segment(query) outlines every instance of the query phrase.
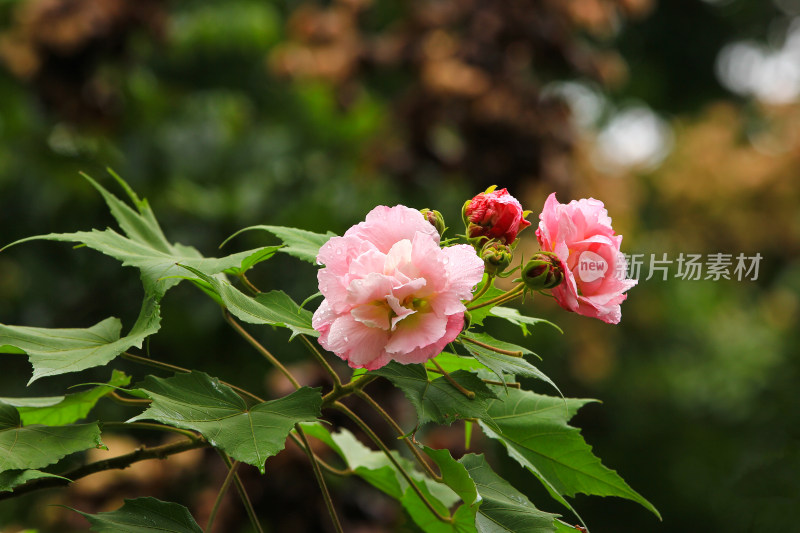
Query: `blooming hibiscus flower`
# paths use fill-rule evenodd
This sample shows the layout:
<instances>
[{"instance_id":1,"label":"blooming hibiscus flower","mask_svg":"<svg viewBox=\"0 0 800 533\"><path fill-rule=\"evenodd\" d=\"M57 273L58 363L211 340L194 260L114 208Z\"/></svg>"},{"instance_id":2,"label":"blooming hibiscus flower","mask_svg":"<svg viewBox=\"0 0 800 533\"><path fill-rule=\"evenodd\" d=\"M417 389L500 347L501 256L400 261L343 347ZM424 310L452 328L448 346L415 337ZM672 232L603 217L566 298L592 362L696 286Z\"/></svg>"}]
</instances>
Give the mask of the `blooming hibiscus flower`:
<instances>
[{"instance_id":1,"label":"blooming hibiscus flower","mask_svg":"<svg viewBox=\"0 0 800 533\"><path fill-rule=\"evenodd\" d=\"M436 355L459 334L463 327L465 307L461 300L471 300L473 287L482 279L484 264L470 245L456 245L440 249L440 235L420 212L401 205L391 207L379 206L371 210L364 221L352 227L341 237L333 237L320 248L317 261L325 266L318 273L319 289L325 298L313 317L313 327L320 332L319 342L326 349L336 354L355 368L377 369L394 360L404 364L421 363Z\"/></svg>"},{"instance_id":2,"label":"blooming hibiscus flower","mask_svg":"<svg viewBox=\"0 0 800 533\"><path fill-rule=\"evenodd\" d=\"M536 236L542 249L556 254L564 266L565 280L551 291L558 303L567 310L615 324L621 320L620 304L628 297L624 293L636 284L638 280L626 279L625 274L627 267L625 257L620 251L622 236L616 235L611 225L611 220L602 202L591 198L572 201L568 204L561 204L556 200L556 196L553 192L545 202Z\"/></svg>"}]
</instances>

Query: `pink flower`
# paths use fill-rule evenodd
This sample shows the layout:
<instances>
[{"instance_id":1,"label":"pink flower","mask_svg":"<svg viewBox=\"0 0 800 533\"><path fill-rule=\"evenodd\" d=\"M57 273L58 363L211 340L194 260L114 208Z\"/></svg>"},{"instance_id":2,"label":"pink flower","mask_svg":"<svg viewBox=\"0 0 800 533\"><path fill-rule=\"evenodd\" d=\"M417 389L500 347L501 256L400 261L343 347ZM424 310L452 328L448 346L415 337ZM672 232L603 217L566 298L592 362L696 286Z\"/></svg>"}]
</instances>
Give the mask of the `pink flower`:
<instances>
[{"instance_id":1,"label":"pink flower","mask_svg":"<svg viewBox=\"0 0 800 533\"><path fill-rule=\"evenodd\" d=\"M542 250L554 252L565 266L565 281L551 290L558 303L567 310L615 324L621 320L620 304L628 297L623 293L635 285L638 280L626 279L627 264L624 256L620 251L622 236L616 235L611 225L611 220L602 202L591 198L572 201L568 204L559 204L554 193L548 197L540 217L540 222L536 234Z\"/></svg>"},{"instance_id":2,"label":"pink flower","mask_svg":"<svg viewBox=\"0 0 800 533\"><path fill-rule=\"evenodd\" d=\"M341 237L333 237L320 248L317 261L326 266L318 272L319 288L325 298L313 317L313 328L320 332L320 345L347 361L352 368L378 369L393 360L404 364L421 363L436 355L462 331L465 307L461 300L471 300L473 287L482 279L484 265L471 246L461 245L439 248L439 233L419 211L400 205L394 207L378 206L367 215L366 220L352 227Z\"/></svg>"},{"instance_id":3,"label":"pink flower","mask_svg":"<svg viewBox=\"0 0 800 533\"><path fill-rule=\"evenodd\" d=\"M468 237L475 238L499 239L504 243L509 245L514 242L519 232L531 223L523 218L524 212L518 200L511 195L504 188L499 190L491 190L477 195L465 205L464 214L468 222Z\"/></svg>"}]
</instances>

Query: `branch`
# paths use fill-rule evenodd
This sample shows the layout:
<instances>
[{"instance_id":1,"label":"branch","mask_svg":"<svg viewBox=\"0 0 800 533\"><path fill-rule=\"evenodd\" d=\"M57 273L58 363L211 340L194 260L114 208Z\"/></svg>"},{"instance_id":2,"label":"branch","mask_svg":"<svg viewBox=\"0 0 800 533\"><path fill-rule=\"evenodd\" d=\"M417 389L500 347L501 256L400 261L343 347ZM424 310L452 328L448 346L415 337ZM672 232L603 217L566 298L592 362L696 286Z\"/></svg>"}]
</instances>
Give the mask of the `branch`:
<instances>
[{"instance_id":1,"label":"branch","mask_svg":"<svg viewBox=\"0 0 800 533\"><path fill-rule=\"evenodd\" d=\"M116 457L87 464L61 474L71 481L59 478L39 478L19 487L12 492L6 492L0 493L0 500L8 499L41 489L68 485L73 481L101 471L126 468L137 462L152 459L164 459L172 455L190 450L210 446L205 440L197 439L190 439L179 442L152 447L141 447L127 454Z\"/></svg>"}]
</instances>

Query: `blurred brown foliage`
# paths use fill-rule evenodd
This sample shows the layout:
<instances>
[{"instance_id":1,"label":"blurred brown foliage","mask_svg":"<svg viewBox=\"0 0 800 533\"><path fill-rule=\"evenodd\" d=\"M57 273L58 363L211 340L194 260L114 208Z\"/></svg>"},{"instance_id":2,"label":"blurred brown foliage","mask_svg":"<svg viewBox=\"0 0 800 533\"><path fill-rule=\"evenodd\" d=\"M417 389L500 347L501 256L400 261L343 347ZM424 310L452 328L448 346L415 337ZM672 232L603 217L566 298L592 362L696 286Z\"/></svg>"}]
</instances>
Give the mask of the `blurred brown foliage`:
<instances>
[{"instance_id":1,"label":"blurred brown foliage","mask_svg":"<svg viewBox=\"0 0 800 533\"><path fill-rule=\"evenodd\" d=\"M614 35L625 17L644 16L653 7L650 0L597 0L492 2L485 0L447 0L407 3L405 16L377 32L370 32L362 22L371 6L364 0L341 0L326 8L312 2L303 4L291 15L288 40L273 50L269 63L274 72L296 79L323 79L335 85L344 108L375 72L398 71L406 76L403 86L398 87L391 130L375 153L382 167L393 175L416 176L429 164L440 171L461 173L481 187L500 182L510 187L525 181L542 180L562 189L572 180L571 157L577 138L564 100L541 92L546 82L565 77L586 77L612 87L625 81L626 67L621 57L609 47L590 43Z\"/></svg>"},{"instance_id":2,"label":"blurred brown foliage","mask_svg":"<svg viewBox=\"0 0 800 533\"><path fill-rule=\"evenodd\" d=\"M106 122L116 115L121 98L116 89L103 75L101 68L104 64L115 64L124 59L131 33L142 28L155 38L163 33L165 9L163 0L138 0L134 2L123 0L30 0L19 3L12 28L0 36L0 59L14 76L27 83L34 89L46 106L64 119L77 124L94 124Z\"/></svg>"}]
</instances>

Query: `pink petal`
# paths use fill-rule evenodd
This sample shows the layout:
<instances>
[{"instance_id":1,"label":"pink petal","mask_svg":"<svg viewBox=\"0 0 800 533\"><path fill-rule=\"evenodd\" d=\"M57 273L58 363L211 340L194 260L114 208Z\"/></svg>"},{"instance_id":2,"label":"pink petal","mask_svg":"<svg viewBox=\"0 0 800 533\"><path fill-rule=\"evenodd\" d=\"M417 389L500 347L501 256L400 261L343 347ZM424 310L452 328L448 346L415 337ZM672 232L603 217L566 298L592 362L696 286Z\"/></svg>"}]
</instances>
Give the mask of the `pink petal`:
<instances>
[{"instance_id":1,"label":"pink petal","mask_svg":"<svg viewBox=\"0 0 800 533\"><path fill-rule=\"evenodd\" d=\"M445 334L447 325L447 318L429 312L427 313L418 313L399 323L396 330L392 334L386 346L386 351L394 355L411 352L417 348L433 344L440 340Z\"/></svg>"},{"instance_id":2,"label":"pink petal","mask_svg":"<svg viewBox=\"0 0 800 533\"><path fill-rule=\"evenodd\" d=\"M405 354L395 354L392 358L401 363L406 364L423 363L442 352L449 342L452 342L458 335L462 331L464 323L463 314L458 314L448 317L445 334L436 342L430 345L416 349Z\"/></svg>"},{"instance_id":3,"label":"pink petal","mask_svg":"<svg viewBox=\"0 0 800 533\"><path fill-rule=\"evenodd\" d=\"M323 344L324 348L333 352L349 362L351 367L362 367L383 356L384 349L389 335L386 331L376 328L369 327L359 322L349 315L343 315L336 319L331 326L328 335L327 342Z\"/></svg>"},{"instance_id":4,"label":"pink petal","mask_svg":"<svg viewBox=\"0 0 800 533\"><path fill-rule=\"evenodd\" d=\"M476 253L473 247L469 245L461 244L444 248L442 251L445 257L445 268L448 274L448 291L452 291L459 299L468 300L472 298L472 290L482 279L485 267L484 263Z\"/></svg>"},{"instance_id":5,"label":"pink petal","mask_svg":"<svg viewBox=\"0 0 800 533\"><path fill-rule=\"evenodd\" d=\"M412 240L416 232L420 232L430 235L438 244L439 236L436 230L422 215L419 211L400 205L392 207L377 206L367 214L365 221L353 226L346 232L344 236L354 236L368 241L375 245L380 252L387 253L395 243L404 239Z\"/></svg>"}]
</instances>

